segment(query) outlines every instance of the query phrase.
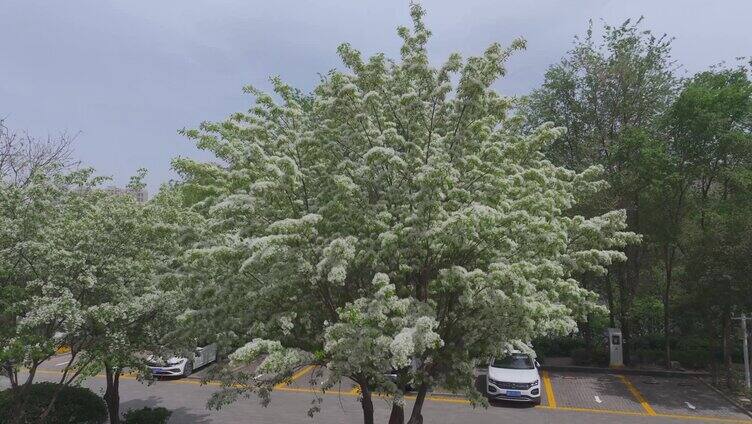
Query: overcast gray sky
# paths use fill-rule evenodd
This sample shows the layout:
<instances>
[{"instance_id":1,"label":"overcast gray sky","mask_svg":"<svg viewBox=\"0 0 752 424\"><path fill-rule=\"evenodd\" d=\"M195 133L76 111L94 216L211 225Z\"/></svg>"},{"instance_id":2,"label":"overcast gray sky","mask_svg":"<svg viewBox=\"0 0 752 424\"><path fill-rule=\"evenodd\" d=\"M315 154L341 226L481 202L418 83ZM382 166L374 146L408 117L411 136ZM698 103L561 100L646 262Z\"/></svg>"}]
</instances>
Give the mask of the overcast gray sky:
<instances>
[{"instance_id":1,"label":"overcast gray sky","mask_svg":"<svg viewBox=\"0 0 752 424\"><path fill-rule=\"evenodd\" d=\"M121 0L76 0L56 1L0 0L0 115L9 127L44 136L65 130L79 134L75 144L76 155L86 164L96 167L100 174L113 176L116 184L123 185L139 166L149 168L149 190L174 177L169 164L174 156L208 157L176 133L178 129L197 126L201 121L222 119L230 113L247 109L251 99L240 90L248 83L266 89L269 75L276 75L305 90L312 89L318 74L340 66L335 47L346 40L368 55L380 51L397 57L400 44L394 28L409 23L408 0ZM434 34L430 46L433 60L442 61L452 50L475 55L495 40L506 44L519 35L528 40L528 50L510 60L508 75L498 86L506 94L523 94L540 84L547 66L561 58L572 45L573 35L584 33L589 18L617 24L630 17L645 16L645 28L675 37L673 56L691 74L718 62L752 54L752 0L548 0L425 0L426 22Z\"/></svg>"}]
</instances>

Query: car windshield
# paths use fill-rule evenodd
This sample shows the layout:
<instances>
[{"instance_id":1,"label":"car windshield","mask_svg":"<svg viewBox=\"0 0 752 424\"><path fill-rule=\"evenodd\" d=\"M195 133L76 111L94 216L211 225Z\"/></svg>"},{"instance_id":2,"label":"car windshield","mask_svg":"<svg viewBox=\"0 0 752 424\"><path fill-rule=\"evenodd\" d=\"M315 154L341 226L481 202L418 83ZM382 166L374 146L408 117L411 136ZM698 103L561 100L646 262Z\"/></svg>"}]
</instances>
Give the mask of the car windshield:
<instances>
[{"instance_id":1,"label":"car windshield","mask_svg":"<svg viewBox=\"0 0 752 424\"><path fill-rule=\"evenodd\" d=\"M532 360L529 355L523 354L513 354L500 358L496 358L493 362L492 366L496 368L517 369L533 369L534 365Z\"/></svg>"}]
</instances>

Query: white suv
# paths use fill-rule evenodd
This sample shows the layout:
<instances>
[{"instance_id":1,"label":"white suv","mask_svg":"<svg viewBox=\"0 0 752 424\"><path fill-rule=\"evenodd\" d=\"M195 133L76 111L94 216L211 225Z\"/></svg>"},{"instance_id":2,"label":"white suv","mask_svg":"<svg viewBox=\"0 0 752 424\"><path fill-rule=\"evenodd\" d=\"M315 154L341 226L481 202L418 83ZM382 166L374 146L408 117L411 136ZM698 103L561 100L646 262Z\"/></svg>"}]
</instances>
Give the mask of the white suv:
<instances>
[{"instance_id":1,"label":"white suv","mask_svg":"<svg viewBox=\"0 0 752 424\"><path fill-rule=\"evenodd\" d=\"M487 375L487 396L491 399L532 402L537 405L541 403L540 378L538 370L539 364L527 354L517 352L513 352L504 357L492 359L489 365Z\"/></svg>"}]
</instances>

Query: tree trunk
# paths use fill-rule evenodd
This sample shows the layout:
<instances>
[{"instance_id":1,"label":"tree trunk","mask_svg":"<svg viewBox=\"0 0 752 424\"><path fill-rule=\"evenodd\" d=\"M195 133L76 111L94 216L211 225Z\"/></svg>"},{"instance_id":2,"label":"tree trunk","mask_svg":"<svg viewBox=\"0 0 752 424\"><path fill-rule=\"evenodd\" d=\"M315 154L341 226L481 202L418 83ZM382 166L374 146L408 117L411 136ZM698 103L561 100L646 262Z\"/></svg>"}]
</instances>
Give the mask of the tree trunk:
<instances>
[{"instance_id":1,"label":"tree trunk","mask_svg":"<svg viewBox=\"0 0 752 424\"><path fill-rule=\"evenodd\" d=\"M369 388L368 388L367 384L360 384L362 397L361 402L363 413L363 420L364 424L374 424L374 409L372 399L372 395Z\"/></svg>"},{"instance_id":2,"label":"tree trunk","mask_svg":"<svg viewBox=\"0 0 752 424\"><path fill-rule=\"evenodd\" d=\"M717 338L715 333L716 332L709 328L709 341L708 346L710 359L712 384L715 386L718 386L718 368L716 359L717 353ZM711 327L712 323L708 326Z\"/></svg>"},{"instance_id":3,"label":"tree trunk","mask_svg":"<svg viewBox=\"0 0 752 424\"><path fill-rule=\"evenodd\" d=\"M588 351L593 351L593 340L591 324L592 318L592 314L588 314L585 321L579 322L577 323L578 327L578 331L582 334L583 340Z\"/></svg>"},{"instance_id":4,"label":"tree trunk","mask_svg":"<svg viewBox=\"0 0 752 424\"><path fill-rule=\"evenodd\" d=\"M106 385L106 390L103 398L107 405L110 424L119 424L120 420L119 411L119 386L120 368L114 368L105 361Z\"/></svg>"},{"instance_id":5,"label":"tree trunk","mask_svg":"<svg viewBox=\"0 0 752 424\"><path fill-rule=\"evenodd\" d=\"M630 347L631 339L631 332L630 323L627 319L622 326L622 343L623 361L625 365L631 365L631 351Z\"/></svg>"},{"instance_id":6,"label":"tree trunk","mask_svg":"<svg viewBox=\"0 0 752 424\"><path fill-rule=\"evenodd\" d=\"M404 424L404 406L393 402L391 413L390 412L389 424Z\"/></svg>"},{"instance_id":7,"label":"tree trunk","mask_svg":"<svg viewBox=\"0 0 752 424\"><path fill-rule=\"evenodd\" d=\"M412 411L408 424L423 424L422 408L424 403L428 388L428 386L426 383L422 383L419 388L418 392Z\"/></svg>"},{"instance_id":8,"label":"tree trunk","mask_svg":"<svg viewBox=\"0 0 752 424\"><path fill-rule=\"evenodd\" d=\"M593 348L592 326L591 326L593 315L588 313L584 321L578 321L577 324L579 333L582 334L583 339L586 347L589 352L592 352ZM581 278L581 287L587 290L592 290L589 278L584 274Z\"/></svg>"},{"instance_id":9,"label":"tree trunk","mask_svg":"<svg viewBox=\"0 0 752 424\"><path fill-rule=\"evenodd\" d=\"M630 364L630 350L628 344L629 338L631 337L629 324L630 320L629 314L628 299L629 297L627 285L627 267L626 264L621 267L618 283L619 295L619 322L622 333L622 344L623 360L626 365Z\"/></svg>"},{"instance_id":10,"label":"tree trunk","mask_svg":"<svg viewBox=\"0 0 752 424\"><path fill-rule=\"evenodd\" d=\"M663 324L665 344L665 361L667 369L671 369L671 359L670 336L670 292L672 280L673 260L673 253L669 247L665 245L664 250L665 280L665 285L663 297L663 305L664 309L663 320Z\"/></svg>"},{"instance_id":11,"label":"tree trunk","mask_svg":"<svg viewBox=\"0 0 752 424\"><path fill-rule=\"evenodd\" d=\"M731 324L730 311L727 305L725 309L723 319L723 354L724 370L726 378L726 385L729 389L733 387L733 375L732 371L731 346Z\"/></svg>"},{"instance_id":12,"label":"tree trunk","mask_svg":"<svg viewBox=\"0 0 752 424\"><path fill-rule=\"evenodd\" d=\"M609 275L605 277L606 287L607 300L609 312L609 327L615 328L615 315L614 306L613 287L612 280Z\"/></svg>"},{"instance_id":13,"label":"tree trunk","mask_svg":"<svg viewBox=\"0 0 752 424\"><path fill-rule=\"evenodd\" d=\"M8 377L10 381L11 389L15 390L19 387L18 378L18 374L10 361L4 362L2 368L6 371L4 371Z\"/></svg>"},{"instance_id":14,"label":"tree trunk","mask_svg":"<svg viewBox=\"0 0 752 424\"><path fill-rule=\"evenodd\" d=\"M39 364L35 360L29 369L29 374L26 380L23 384L18 385L18 378L16 372L16 386L13 390L13 401L12 408L19 412L10 423L21 423L25 422L25 413L26 405L28 400L27 393L30 389L32 384ZM57 392L54 396L53 403L57 396ZM46 408L48 409L51 407L52 403Z\"/></svg>"}]
</instances>

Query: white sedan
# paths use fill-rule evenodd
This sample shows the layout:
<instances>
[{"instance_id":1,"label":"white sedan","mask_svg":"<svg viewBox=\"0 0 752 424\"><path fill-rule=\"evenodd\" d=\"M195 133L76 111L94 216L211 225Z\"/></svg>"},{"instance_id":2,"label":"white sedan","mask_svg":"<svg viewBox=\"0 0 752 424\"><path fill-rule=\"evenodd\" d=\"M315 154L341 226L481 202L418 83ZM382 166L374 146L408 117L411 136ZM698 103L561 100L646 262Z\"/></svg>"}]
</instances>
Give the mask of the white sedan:
<instances>
[{"instance_id":1,"label":"white sedan","mask_svg":"<svg viewBox=\"0 0 752 424\"><path fill-rule=\"evenodd\" d=\"M147 361L147 365L151 372L155 376L164 376L187 377L196 369L215 361L217 356L217 347L216 342L202 347L197 347L192 354L192 358L184 357L173 357L163 360L154 356L150 356Z\"/></svg>"},{"instance_id":2,"label":"white sedan","mask_svg":"<svg viewBox=\"0 0 752 424\"><path fill-rule=\"evenodd\" d=\"M489 365L487 375L487 396L491 399L532 402L538 406L541 402L539 366L538 362L525 353L513 352L504 357L493 359Z\"/></svg>"}]
</instances>

